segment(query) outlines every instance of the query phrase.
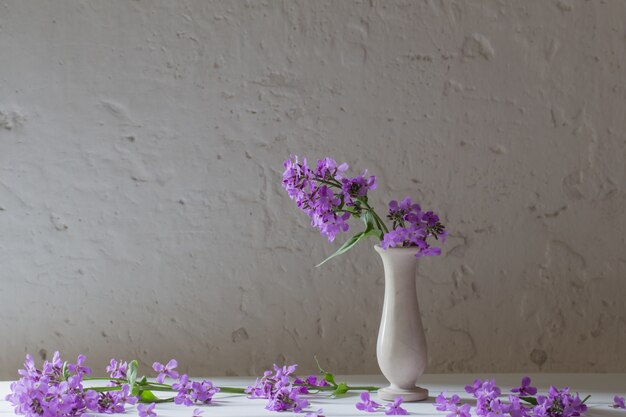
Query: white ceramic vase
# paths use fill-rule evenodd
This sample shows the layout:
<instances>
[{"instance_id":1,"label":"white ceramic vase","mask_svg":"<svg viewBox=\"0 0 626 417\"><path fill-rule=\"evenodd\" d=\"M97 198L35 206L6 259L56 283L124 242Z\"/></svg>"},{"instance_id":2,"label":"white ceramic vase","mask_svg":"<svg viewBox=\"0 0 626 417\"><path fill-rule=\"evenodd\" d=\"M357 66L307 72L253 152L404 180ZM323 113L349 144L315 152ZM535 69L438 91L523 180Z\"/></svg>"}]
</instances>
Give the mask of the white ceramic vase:
<instances>
[{"instance_id":1,"label":"white ceramic vase","mask_svg":"<svg viewBox=\"0 0 626 417\"><path fill-rule=\"evenodd\" d=\"M377 344L377 358L380 369L391 385L378 390L378 398L391 401L401 395L405 401L420 401L428 398L428 390L415 386L427 363L427 346L417 299L416 278L417 265L416 248L390 248L386 250L376 244L375 249L382 258L384 268L385 282L384 303Z\"/></svg>"}]
</instances>

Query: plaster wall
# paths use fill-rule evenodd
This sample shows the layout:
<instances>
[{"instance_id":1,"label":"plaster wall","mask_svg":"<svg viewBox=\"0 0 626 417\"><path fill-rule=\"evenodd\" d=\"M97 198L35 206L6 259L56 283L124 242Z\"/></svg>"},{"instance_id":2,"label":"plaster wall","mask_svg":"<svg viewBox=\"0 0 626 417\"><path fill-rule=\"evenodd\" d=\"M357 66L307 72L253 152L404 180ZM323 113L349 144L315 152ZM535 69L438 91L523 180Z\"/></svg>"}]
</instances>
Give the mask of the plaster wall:
<instances>
[{"instance_id":1,"label":"plaster wall","mask_svg":"<svg viewBox=\"0 0 626 417\"><path fill-rule=\"evenodd\" d=\"M387 201L408 195L440 214L452 233L442 257L421 261L417 287L431 355L427 372L582 371L626 371L626 253L625 236L626 170L626 1L398 1L10 1L0 3L0 378L12 378L25 353L48 358L57 349L70 358L84 351L95 368L102 369L110 357L138 358L144 367L176 356L184 370L196 375L256 375L274 362L298 362L303 370L313 370L315 353L328 368L340 373L376 373L375 345L383 292L382 265L369 242L318 269L313 266L334 250L287 198L280 186L281 162L293 152L313 159L329 155L377 175L380 184L370 200L383 212Z\"/></svg>"}]
</instances>

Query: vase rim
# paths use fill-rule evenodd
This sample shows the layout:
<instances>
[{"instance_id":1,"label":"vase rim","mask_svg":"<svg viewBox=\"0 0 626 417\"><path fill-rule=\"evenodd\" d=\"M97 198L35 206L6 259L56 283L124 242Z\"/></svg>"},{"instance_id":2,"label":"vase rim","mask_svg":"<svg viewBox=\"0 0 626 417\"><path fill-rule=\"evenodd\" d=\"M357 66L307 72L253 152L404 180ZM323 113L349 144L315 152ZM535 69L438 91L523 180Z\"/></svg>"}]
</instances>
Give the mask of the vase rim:
<instances>
[{"instance_id":1,"label":"vase rim","mask_svg":"<svg viewBox=\"0 0 626 417\"><path fill-rule=\"evenodd\" d=\"M401 253L399 252L413 253L418 252L419 248L415 246L411 247L401 247L397 248L395 247L391 247L387 249L382 248L379 244L375 244L374 247L377 252L385 252L387 251Z\"/></svg>"}]
</instances>

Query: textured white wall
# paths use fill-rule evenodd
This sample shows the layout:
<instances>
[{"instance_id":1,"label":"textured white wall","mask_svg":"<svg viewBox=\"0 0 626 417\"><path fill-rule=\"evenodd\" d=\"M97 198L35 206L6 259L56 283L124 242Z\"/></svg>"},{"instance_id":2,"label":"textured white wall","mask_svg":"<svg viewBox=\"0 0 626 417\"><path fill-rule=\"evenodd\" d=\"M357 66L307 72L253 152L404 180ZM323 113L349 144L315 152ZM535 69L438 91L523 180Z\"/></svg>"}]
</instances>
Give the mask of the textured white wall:
<instances>
[{"instance_id":1,"label":"textured white wall","mask_svg":"<svg viewBox=\"0 0 626 417\"><path fill-rule=\"evenodd\" d=\"M286 197L280 186L281 162L292 152L316 158L327 154L377 175L381 185L371 197L381 211L388 200L409 195L441 214L452 234L443 257L423 261L418 281L430 352L429 372L466 371L626 371L626 279L625 210L626 2L620 1L145 1L9 1L0 3L0 377L11 378L26 351L43 356L58 348L69 357L84 351L98 368L111 357L139 358L144 365L175 357L195 375L256 374L274 361L298 361L304 369L314 369L313 354L336 372L376 372L375 343L383 292L381 263L368 243L319 269L312 267L333 250Z\"/></svg>"}]
</instances>

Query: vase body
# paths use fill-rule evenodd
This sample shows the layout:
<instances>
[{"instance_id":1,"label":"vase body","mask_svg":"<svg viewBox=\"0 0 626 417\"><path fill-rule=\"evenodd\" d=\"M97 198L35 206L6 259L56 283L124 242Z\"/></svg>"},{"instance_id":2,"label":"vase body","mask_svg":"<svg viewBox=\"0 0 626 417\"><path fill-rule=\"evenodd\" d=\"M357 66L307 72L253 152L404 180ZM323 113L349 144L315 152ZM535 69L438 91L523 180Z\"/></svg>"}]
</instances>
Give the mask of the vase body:
<instances>
[{"instance_id":1,"label":"vase body","mask_svg":"<svg viewBox=\"0 0 626 417\"><path fill-rule=\"evenodd\" d=\"M402 396L405 401L420 401L428 398L428 391L415 385L422 374L427 364L427 346L417 299L416 276L418 258L414 257L418 248L395 248L383 249L378 244L374 247L382 259L384 268L385 282L384 303L377 344L377 358L380 369L391 385L378 390L378 398L391 401L398 396Z\"/></svg>"}]
</instances>

